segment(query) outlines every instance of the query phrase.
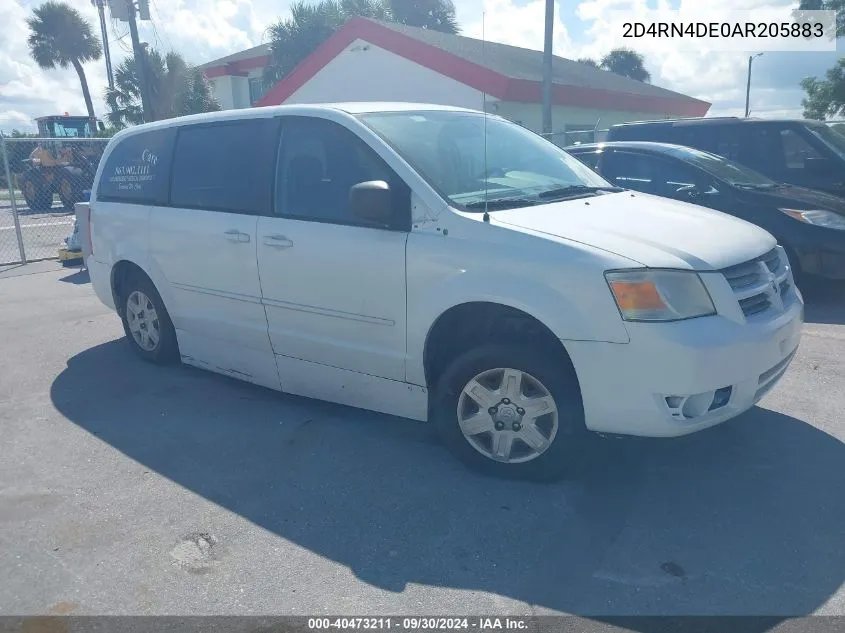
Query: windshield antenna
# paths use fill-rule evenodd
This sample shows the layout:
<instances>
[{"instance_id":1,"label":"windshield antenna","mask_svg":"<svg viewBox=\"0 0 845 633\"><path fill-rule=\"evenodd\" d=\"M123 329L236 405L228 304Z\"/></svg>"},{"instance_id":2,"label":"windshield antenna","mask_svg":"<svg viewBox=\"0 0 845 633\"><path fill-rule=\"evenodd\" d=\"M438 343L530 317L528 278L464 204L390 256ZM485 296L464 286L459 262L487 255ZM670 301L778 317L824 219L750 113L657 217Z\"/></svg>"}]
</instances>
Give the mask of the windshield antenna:
<instances>
[{"instance_id":1,"label":"windshield antenna","mask_svg":"<svg viewBox=\"0 0 845 633\"><path fill-rule=\"evenodd\" d=\"M487 153L487 123L486 100L486 89L482 89L482 96L483 126L483 135L484 139L483 146L483 167L484 189L484 208L483 221L489 223L488 202L488 176ZM484 11L482 13L482 65L486 67L486 54L485 19L486 15Z\"/></svg>"}]
</instances>

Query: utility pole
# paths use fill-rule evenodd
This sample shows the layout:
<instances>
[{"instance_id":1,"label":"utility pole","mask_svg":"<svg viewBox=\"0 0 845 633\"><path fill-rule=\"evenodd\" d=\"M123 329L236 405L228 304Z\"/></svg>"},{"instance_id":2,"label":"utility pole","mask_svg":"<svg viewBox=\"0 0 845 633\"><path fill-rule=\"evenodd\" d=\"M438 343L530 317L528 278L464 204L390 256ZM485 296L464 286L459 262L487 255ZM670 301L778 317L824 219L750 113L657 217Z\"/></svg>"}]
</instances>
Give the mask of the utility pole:
<instances>
[{"instance_id":1,"label":"utility pole","mask_svg":"<svg viewBox=\"0 0 845 633\"><path fill-rule=\"evenodd\" d=\"M97 7L99 15L104 56L106 66L108 83L110 89L114 88L113 74L109 47L107 26L104 5L106 0L91 0Z\"/></svg>"},{"instance_id":2,"label":"utility pole","mask_svg":"<svg viewBox=\"0 0 845 633\"><path fill-rule=\"evenodd\" d=\"M746 95L745 114L745 118L748 118L750 113L750 95L751 77L752 63L754 58L759 57L763 55L763 53L759 53L754 55L749 56L748 61L747 80Z\"/></svg>"},{"instance_id":3,"label":"utility pole","mask_svg":"<svg viewBox=\"0 0 845 633\"><path fill-rule=\"evenodd\" d=\"M144 122L150 122L155 120L149 92L147 57L146 51L141 46L139 39L136 21L136 9L134 4L134 0L117 0L120 1L126 1L128 5L128 19L136 69L138 74L144 118Z\"/></svg>"},{"instance_id":4,"label":"utility pole","mask_svg":"<svg viewBox=\"0 0 845 633\"><path fill-rule=\"evenodd\" d=\"M542 103L542 130L544 134L550 135L552 131L552 82L553 44L554 14L554 4L555 0L546 0L545 9L545 30L543 64Z\"/></svg>"}]
</instances>

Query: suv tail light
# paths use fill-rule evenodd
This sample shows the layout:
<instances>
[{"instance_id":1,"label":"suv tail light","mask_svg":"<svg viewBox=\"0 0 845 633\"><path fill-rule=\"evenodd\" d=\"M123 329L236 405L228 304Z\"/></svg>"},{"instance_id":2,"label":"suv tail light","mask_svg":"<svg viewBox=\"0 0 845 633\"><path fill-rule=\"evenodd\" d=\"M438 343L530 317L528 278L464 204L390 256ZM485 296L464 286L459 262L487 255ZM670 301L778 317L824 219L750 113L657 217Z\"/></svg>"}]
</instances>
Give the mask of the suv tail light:
<instances>
[{"instance_id":1,"label":"suv tail light","mask_svg":"<svg viewBox=\"0 0 845 633\"><path fill-rule=\"evenodd\" d=\"M87 230L88 254L90 258L93 254L92 229L92 210L90 202L87 209Z\"/></svg>"}]
</instances>

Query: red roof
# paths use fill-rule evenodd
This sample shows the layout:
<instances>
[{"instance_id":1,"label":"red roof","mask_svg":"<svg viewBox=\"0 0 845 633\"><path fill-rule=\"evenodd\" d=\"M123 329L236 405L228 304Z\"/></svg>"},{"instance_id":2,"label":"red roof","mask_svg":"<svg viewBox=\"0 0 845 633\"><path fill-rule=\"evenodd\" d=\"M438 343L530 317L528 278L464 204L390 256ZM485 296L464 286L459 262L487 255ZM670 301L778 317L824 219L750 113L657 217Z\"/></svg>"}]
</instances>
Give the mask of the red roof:
<instances>
[{"instance_id":1,"label":"red roof","mask_svg":"<svg viewBox=\"0 0 845 633\"><path fill-rule=\"evenodd\" d=\"M542 100L541 52L432 31L355 17L350 20L296 67L258 102L257 106L280 105L358 38L504 101L538 103ZM555 56L553 67L553 101L556 105L636 112L654 112L667 115L697 117L705 115L711 104L685 95L623 77Z\"/></svg>"}]
</instances>

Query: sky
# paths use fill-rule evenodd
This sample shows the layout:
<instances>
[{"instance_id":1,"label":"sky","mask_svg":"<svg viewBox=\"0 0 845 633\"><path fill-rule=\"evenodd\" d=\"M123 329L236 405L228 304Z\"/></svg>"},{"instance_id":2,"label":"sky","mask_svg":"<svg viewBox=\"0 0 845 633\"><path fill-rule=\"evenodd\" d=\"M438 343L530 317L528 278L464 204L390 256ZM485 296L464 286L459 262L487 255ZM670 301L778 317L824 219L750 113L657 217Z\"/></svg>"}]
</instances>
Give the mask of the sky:
<instances>
[{"instance_id":1,"label":"sky","mask_svg":"<svg viewBox=\"0 0 845 633\"><path fill-rule=\"evenodd\" d=\"M584 57L599 58L611 49L627 44L642 54L654 84L711 102L710 115L743 115L748 52L677 51L671 42L654 40L623 40L621 26L614 17L617 11L640 9L702 9L705 5L708 18L716 21L730 10L743 9L788 19L798 0L560 0L556 3L554 53L572 59ZM266 42L266 27L287 15L290 0L150 0L152 21L139 23L140 38L156 49L180 51L189 63L199 64ZM85 114L85 108L76 74L72 68L41 71L30 58L26 42L28 30L25 20L40 0L0 0L0 130L8 132L14 129L33 131L34 117L58 113ZM822 76L841 53L768 52L754 61L751 107L753 117L800 117L803 93L798 82L805 76ZM539 50L543 48L544 0L456 0L455 6L462 34ZM107 18L113 67L132 51L126 23ZM85 65L97 116L104 116L103 92L107 84L104 60ZM89 0L69 0L93 24L96 33L100 33L98 13Z\"/></svg>"}]
</instances>

